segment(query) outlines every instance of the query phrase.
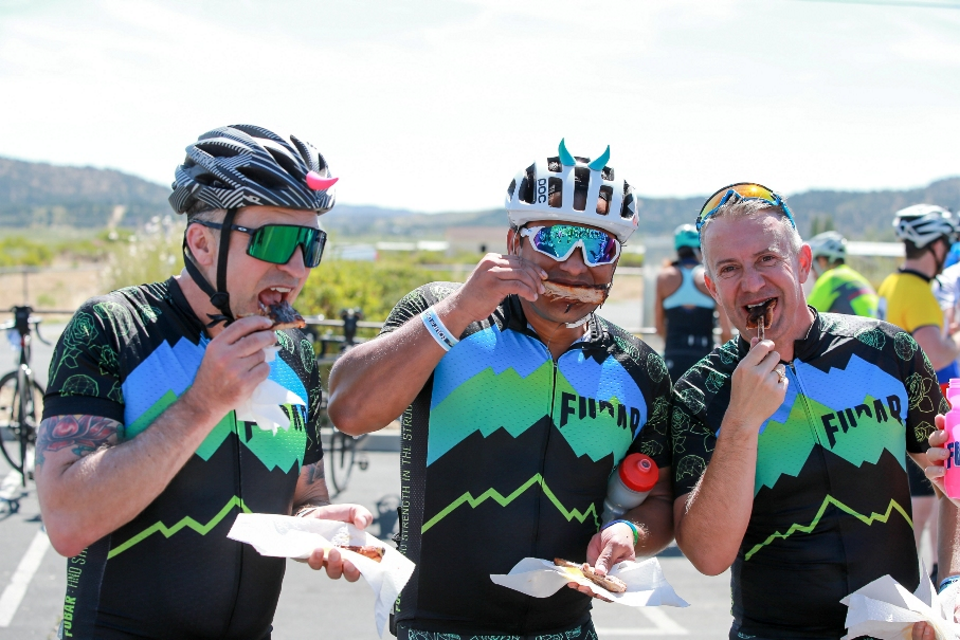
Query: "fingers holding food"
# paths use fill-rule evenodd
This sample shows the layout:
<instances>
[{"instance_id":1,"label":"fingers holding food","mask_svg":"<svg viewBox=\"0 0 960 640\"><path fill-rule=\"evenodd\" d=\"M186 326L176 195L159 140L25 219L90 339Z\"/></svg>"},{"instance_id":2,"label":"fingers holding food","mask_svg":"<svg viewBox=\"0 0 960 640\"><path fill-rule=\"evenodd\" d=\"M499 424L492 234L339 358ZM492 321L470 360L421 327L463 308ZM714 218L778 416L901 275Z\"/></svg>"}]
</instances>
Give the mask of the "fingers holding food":
<instances>
[{"instance_id":1,"label":"fingers holding food","mask_svg":"<svg viewBox=\"0 0 960 640\"><path fill-rule=\"evenodd\" d=\"M624 593L627 589L627 585L620 579L609 575L601 576L587 563L578 564L561 558L554 558L554 564L561 567L579 570L583 576L592 582L605 589L613 593Z\"/></svg>"}]
</instances>

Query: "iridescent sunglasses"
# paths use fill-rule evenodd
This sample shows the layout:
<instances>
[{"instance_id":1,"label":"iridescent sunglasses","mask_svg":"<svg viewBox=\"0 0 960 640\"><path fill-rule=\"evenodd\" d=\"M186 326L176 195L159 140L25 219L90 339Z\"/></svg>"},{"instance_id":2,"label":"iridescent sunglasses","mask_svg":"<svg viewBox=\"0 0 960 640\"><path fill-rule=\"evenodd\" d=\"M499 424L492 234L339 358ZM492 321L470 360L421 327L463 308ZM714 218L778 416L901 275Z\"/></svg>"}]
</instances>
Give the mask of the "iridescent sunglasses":
<instances>
[{"instance_id":1,"label":"iridescent sunglasses","mask_svg":"<svg viewBox=\"0 0 960 640\"><path fill-rule=\"evenodd\" d=\"M247 254L260 260L275 264L286 264L293 256L298 246L303 248L304 267L313 268L320 263L327 238L325 231L316 228L293 225L269 224L256 228L250 228L234 224L230 229L251 235L247 250ZM195 223L214 229L223 229L223 224L199 220Z\"/></svg>"},{"instance_id":2,"label":"iridescent sunglasses","mask_svg":"<svg viewBox=\"0 0 960 640\"><path fill-rule=\"evenodd\" d=\"M703 206L696 222L696 228L698 232L706 221L711 216L721 207L732 199L745 200L762 200L781 210L794 228L797 228L792 213L782 198L763 185L752 183L737 183L722 188L709 197Z\"/></svg>"},{"instance_id":3,"label":"iridescent sunglasses","mask_svg":"<svg viewBox=\"0 0 960 640\"><path fill-rule=\"evenodd\" d=\"M619 241L604 231L577 225L563 224L553 224L555 225L527 227L520 230L520 236L530 238L532 249L557 261L566 261L578 246L581 248L584 262L589 268L613 263L620 254L621 246Z\"/></svg>"}]
</instances>

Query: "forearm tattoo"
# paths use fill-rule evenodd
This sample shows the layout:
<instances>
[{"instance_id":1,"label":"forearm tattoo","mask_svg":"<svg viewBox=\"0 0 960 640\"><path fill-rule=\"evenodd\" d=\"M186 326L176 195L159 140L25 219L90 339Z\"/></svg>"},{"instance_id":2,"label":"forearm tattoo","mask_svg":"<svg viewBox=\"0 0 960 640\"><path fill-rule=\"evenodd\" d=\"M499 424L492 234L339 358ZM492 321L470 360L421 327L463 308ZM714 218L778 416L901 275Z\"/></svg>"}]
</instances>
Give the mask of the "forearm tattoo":
<instances>
[{"instance_id":1,"label":"forearm tattoo","mask_svg":"<svg viewBox=\"0 0 960 640\"><path fill-rule=\"evenodd\" d=\"M99 416L85 415L64 415L46 419L41 422L38 429L36 448L36 464L42 465L46 454L69 448L76 455L82 457L116 440L121 424L115 420Z\"/></svg>"},{"instance_id":2,"label":"forearm tattoo","mask_svg":"<svg viewBox=\"0 0 960 640\"><path fill-rule=\"evenodd\" d=\"M309 465L308 464L304 470L304 474L307 485L312 485L318 482L326 480L325 479L324 465L322 461L321 462Z\"/></svg>"}]
</instances>

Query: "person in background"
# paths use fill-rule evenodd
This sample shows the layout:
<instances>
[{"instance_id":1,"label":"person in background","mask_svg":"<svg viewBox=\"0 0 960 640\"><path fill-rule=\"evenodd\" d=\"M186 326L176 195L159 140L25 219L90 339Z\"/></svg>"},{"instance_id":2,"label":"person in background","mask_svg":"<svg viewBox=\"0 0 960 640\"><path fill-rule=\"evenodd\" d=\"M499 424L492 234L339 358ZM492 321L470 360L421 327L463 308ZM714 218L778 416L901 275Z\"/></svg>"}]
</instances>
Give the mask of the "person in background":
<instances>
[{"instance_id":1,"label":"person in background","mask_svg":"<svg viewBox=\"0 0 960 640\"><path fill-rule=\"evenodd\" d=\"M562 589L548 598L533 598L492 583L490 574L504 574L526 556L589 563L604 575L616 562L659 551L672 540L670 473L665 450L644 449L650 431L667 432L670 381L663 360L647 344L595 314L610 288L622 246L635 232L638 223L633 188L608 165L609 150L594 160L570 155L562 141L558 153L527 165L507 189L508 254L486 254L464 283L426 283L400 300L388 318L381 335L346 352L331 370L329 416L340 430L353 436L381 429L403 412L401 438L402 552L416 563L416 570L399 599L396 617L398 640L454 640L497 636L588 640L597 637L590 616L591 598L577 590ZM659 481L643 503L600 529L600 519L609 476L624 457L633 451L652 455L661 468Z\"/></svg>"},{"instance_id":2,"label":"person in background","mask_svg":"<svg viewBox=\"0 0 960 640\"><path fill-rule=\"evenodd\" d=\"M655 321L657 333L664 339L664 359L672 379L676 380L694 364L711 351L715 345L714 328L719 322L721 344L730 339L731 335L730 325L724 313L718 309L706 289L701 261L699 235L694 225L684 224L675 229L674 243L678 258L663 267L658 275L656 284Z\"/></svg>"},{"instance_id":3,"label":"person in background","mask_svg":"<svg viewBox=\"0 0 960 640\"><path fill-rule=\"evenodd\" d=\"M921 578L911 520L906 466L927 463L923 455L936 413L944 408L932 367L909 333L873 318L819 312L807 305L801 284L808 278L813 258L809 247L801 242L791 211L781 197L760 184L742 183L723 187L706 201L698 219L708 288L740 333L739 338L717 348L674 385L669 447L672 452L675 530L678 546L697 569L712 576L731 568L733 626L729 638L836 640L845 634L846 607L839 600L887 573L912 593ZM944 520L952 524L940 553L952 565L957 554L956 508L945 503ZM913 628L914 639L932 630L920 623Z\"/></svg>"},{"instance_id":4,"label":"person in background","mask_svg":"<svg viewBox=\"0 0 960 640\"><path fill-rule=\"evenodd\" d=\"M362 505L331 505L325 481L319 432L320 382L315 357L303 333L293 328L273 329L273 321L259 313L264 306L292 304L321 258L326 238L317 218L334 206L334 182L323 156L308 143L251 125L234 125L209 131L187 147L187 157L177 169L170 202L175 211L186 216L183 272L162 282L129 287L87 301L72 318L58 342L52 361L36 448L36 484L44 524L54 549L68 558L67 587L60 638L261 640L269 638L287 560L262 556L252 547L226 538L237 514L253 512L339 520L365 528L373 517ZM360 572L335 550L316 549L307 563L333 577L357 581ZM275 398L255 413L247 400L259 389L272 390ZM265 350L277 346L271 360Z\"/></svg>"},{"instance_id":5,"label":"person in background","mask_svg":"<svg viewBox=\"0 0 960 640\"><path fill-rule=\"evenodd\" d=\"M816 279L813 289L806 302L820 312L843 313L868 317L877 317L878 296L866 278L846 264L847 239L836 231L827 231L815 236L808 241L813 256L812 271Z\"/></svg>"},{"instance_id":6,"label":"person in background","mask_svg":"<svg viewBox=\"0 0 960 640\"><path fill-rule=\"evenodd\" d=\"M909 332L918 343L937 371L938 383L957 377L955 361L960 355L960 334L945 321L945 315L931 288L932 281L941 273L948 253L956 237L956 226L951 214L941 207L929 204L919 204L902 209L895 214L893 224L897 238L904 243L906 259L898 271L888 276L879 287L879 317ZM938 567L938 509L933 487L920 469L910 466L908 470L912 497L915 531L918 541L926 530L931 540L934 553L932 575L936 578Z\"/></svg>"}]
</instances>

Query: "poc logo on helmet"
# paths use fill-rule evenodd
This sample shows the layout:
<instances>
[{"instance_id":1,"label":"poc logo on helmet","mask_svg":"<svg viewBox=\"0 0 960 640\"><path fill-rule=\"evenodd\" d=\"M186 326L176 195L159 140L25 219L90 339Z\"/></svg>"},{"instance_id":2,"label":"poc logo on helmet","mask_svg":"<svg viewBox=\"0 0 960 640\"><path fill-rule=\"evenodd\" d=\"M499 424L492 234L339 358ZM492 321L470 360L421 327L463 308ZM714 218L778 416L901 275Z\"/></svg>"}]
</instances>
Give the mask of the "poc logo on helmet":
<instances>
[{"instance_id":1,"label":"poc logo on helmet","mask_svg":"<svg viewBox=\"0 0 960 640\"><path fill-rule=\"evenodd\" d=\"M536 193L537 203L547 203L547 194L548 190L547 185L547 178L542 178L537 180L537 191Z\"/></svg>"}]
</instances>

